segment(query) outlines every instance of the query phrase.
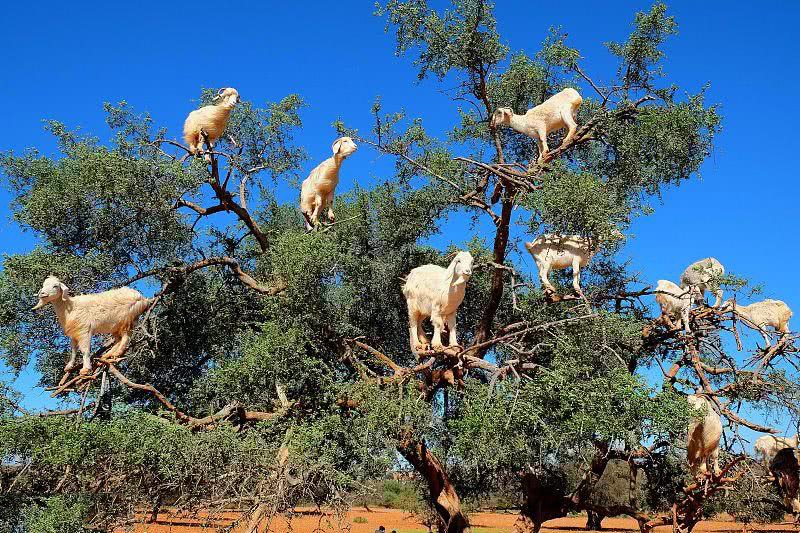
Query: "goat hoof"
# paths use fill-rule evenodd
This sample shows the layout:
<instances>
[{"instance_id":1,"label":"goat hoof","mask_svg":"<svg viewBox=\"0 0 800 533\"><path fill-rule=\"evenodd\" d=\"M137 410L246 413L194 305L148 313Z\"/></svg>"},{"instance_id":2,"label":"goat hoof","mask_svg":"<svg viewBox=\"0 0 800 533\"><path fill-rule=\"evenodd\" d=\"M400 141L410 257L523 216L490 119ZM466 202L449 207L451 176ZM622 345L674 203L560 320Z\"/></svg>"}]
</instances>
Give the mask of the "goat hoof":
<instances>
[{"instance_id":1,"label":"goat hoof","mask_svg":"<svg viewBox=\"0 0 800 533\"><path fill-rule=\"evenodd\" d=\"M80 372L78 373L82 376L87 376L87 375L91 374L92 370L89 368L81 368Z\"/></svg>"},{"instance_id":2,"label":"goat hoof","mask_svg":"<svg viewBox=\"0 0 800 533\"><path fill-rule=\"evenodd\" d=\"M544 295L546 300L551 303L555 303L561 301L563 298L556 293L548 290L547 292L546 290Z\"/></svg>"},{"instance_id":3,"label":"goat hoof","mask_svg":"<svg viewBox=\"0 0 800 533\"><path fill-rule=\"evenodd\" d=\"M415 352L415 353L419 354L423 354L427 353L431 351L431 347L430 344L421 344L416 347Z\"/></svg>"}]
</instances>

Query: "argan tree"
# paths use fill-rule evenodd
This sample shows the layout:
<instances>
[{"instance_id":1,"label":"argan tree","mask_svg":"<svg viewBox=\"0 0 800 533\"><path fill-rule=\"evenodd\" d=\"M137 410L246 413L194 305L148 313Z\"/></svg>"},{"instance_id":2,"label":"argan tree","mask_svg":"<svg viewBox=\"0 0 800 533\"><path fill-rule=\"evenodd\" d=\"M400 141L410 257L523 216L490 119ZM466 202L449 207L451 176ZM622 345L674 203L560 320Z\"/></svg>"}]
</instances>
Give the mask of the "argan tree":
<instances>
[{"instance_id":1,"label":"argan tree","mask_svg":"<svg viewBox=\"0 0 800 533\"><path fill-rule=\"evenodd\" d=\"M239 526L255 532L258 524L303 502L344 509L364 484L397 466L411 466L422 480L440 531L459 532L470 529L462 503L513 487L521 505L519 530L538 530L543 520L584 509L597 521L621 513L637 518L643 532L666 522L688 532L702 516L704 503L756 466L742 456L741 427L776 433L741 414L745 404L795 417L798 403L791 334L752 358L726 351L740 331L729 312L701 305L692 310L691 333L669 330L650 313L650 289L616 259L617 235L637 216L654 215L651 199L693 177L711 152L721 119L702 93L686 94L665 75L663 45L676 31L676 23L661 3L636 16L629 38L606 45L619 62L615 72L595 72L559 29L550 31L535 57L511 50L498 34L491 5L481 0L456 0L446 11L435 11L423 0L389 1L377 11L396 38L398 54L412 57L422 79L439 80L452 98L453 128L439 136L429 135L423 119L373 103L374 124L334 124L362 147L395 158L395 175L336 197L338 222L307 233L296 205L278 203L275 191L292 186L306 152L294 142L301 123L302 97L293 94L262 107L247 101L236 108L225 135L210 153L212 161L186 157L186 148L124 103L105 106L114 141L105 144L51 121L60 156L5 153L0 161L15 199L11 207L16 222L37 237L38 247L31 253L5 256L0 277L0 355L17 371L34 358L44 385L69 402L61 412L28 413L5 386L0 404L0 517L10 530L48 531L46 523L63 523L61 531L110 527L153 516L163 508L248 509ZM56 274L77 294L133 284L155 299L140 321L124 362L97 363L91 376L63 375L68 345L51 312L32 312L33 295L47 274ZM469 249L477 263L458 317L462 349L416 355L410 351L402 279L414 267L427 263L445 264L454 248ZM520 264L523 240L542 232L583 235L602 245L582 279L585 297L572 297L559 273L559 299L544 293ZM498 106L524 112L568 85L584 96L574 139L552 134L550 157L540 166L532 139L492 125L490 117ZM710 396L726 423L724 471L695 481L687 475L683 441L692 415L684 396L697 390ZM595 489L611 461L628 463L632 489L628 501L605 501ZM423 244L453 215L471 220L468 231L443 236L453 246L443 251ZM731 290L743 290L743 282L732 277L717 280ZM661 368L664 380L645 379L653 368Z\"/></svg>"}]
</instances>

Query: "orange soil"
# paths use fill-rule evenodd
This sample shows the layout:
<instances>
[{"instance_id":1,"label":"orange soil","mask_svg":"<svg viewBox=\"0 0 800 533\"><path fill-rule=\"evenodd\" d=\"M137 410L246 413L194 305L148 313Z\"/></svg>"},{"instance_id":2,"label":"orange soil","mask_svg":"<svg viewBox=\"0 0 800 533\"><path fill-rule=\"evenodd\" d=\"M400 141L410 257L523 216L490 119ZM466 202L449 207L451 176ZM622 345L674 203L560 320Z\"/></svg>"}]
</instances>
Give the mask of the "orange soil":
<instances>
[{"instance_id":1,"label":"orange soil","mask_svg":"<svg viewBox=\"0 0 800 533\"><path fill-rule=\"evenodd\" d=\"M290 523L281 517L274 520L269 529L269 533L322 533L346 531L353 533L373 533L382 524L388 533L395 529L400 533L426 533L427 529L414 517L400 510L379 508L353 508L340 523L336 517L329 514L320 514L310 509L299 509ZM204 514L190 516L161 514L155 523L135 525L132 531L136 533L216 533L233 524L239 514L230 512L211 516ZM474 533L500 533L511 532L518 513L479 512L469 514ZM563 533L584 531L586 520L584 514L548 521L542 529L542 533ZM699 532L742 533L742 525L731 520L702 521L693 531ZM626 518L605 518L602 531L609 533L635 533L639 531L636 521ZM751 525L747 531L759 532L800 531L789 522L776 524ZM670 533L671 526L655 528L657 533ZM258 533L268 533L264 529Z\"/></svg>"}]
</instances>

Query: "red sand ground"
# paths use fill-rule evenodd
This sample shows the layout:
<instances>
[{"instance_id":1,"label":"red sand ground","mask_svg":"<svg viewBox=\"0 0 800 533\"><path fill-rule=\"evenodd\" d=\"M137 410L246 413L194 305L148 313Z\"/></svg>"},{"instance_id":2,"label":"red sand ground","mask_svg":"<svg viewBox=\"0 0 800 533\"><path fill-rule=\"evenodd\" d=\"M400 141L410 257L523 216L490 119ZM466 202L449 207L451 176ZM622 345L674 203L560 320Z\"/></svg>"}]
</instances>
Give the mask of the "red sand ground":
<instances>
[{"instance_id":1,"label":"red sand ground","mask_svg":"<svg viewBox=\"0 0 800 533\"><path fill-rule=\"evenodd\" d=\"M342 523L337 522L336 517L329 515L321 515L310 509L301 509L289 525L285 519L276 519L268 531L272 533L322 533L346 531L353 533L372 533L382 524L388 533L395 529L400 533L426 533L427 529L414 517L402 511L393 509L372 508L368 511L363 508L356 508L349 512ZM151 524L136 524L133 533L215 533L232 524L239 513L223 513L212 518L205 516L179 516L160 514L156 522ZM469 514L474 533L498 533L511 532L517 517L516 513L481 512ZM542 533L563 533L584 531L586 516L580 515L548 521L542 529ZM695 528L695 532L742 533L742 525L730 520L703 521ZM635 521L627 518L608 518L603 521L603 531L609 533L635 533L639 531ZM800 531L788 521L780 524L752 525L747 530L762 532ZM670 526L656 528L656 533L670 533Z\"/></svg>"}]
</instances>

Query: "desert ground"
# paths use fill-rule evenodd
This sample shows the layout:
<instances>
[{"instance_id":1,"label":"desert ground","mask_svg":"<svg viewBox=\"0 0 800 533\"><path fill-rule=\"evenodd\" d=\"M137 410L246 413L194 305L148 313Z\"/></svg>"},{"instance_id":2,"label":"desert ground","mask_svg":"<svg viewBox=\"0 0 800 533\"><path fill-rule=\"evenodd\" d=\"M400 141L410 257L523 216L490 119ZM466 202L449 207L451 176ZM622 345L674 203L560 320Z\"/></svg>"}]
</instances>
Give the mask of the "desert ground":
<instances>
[{"instance_id":1,"label":"desert ground","mask_svg":"<svg viewBox=\"0 0 800 533\"><path fill-rule=\"evenodd\" d=\"M427 533L428 529L418 518L402 510L379 508L354 508L341 521L331 514L322 514L312 509L300 509L290 521L282 518L275 519L266 530L266 522L258 533L286 533L290 532L305 533L323 533L345 531L352 533L374 533L379 526L384 526L387 533L395 529L397 533ZM211 516L203 514L191 516L165 513L158 516L155 522L146 524L135 524L132 533L212 533L221 532L233 526L229 533L240 533L244 525L236 524L239 513L224 513ZM511 532L517 517L517 512L479 512L469 514L474 533L502 533ZM542 529L542 533L561 533L585 531L586 518L584 514L548 521ZM740 533L744 531L743 525L725 517L712 521L704 521L695 528L696 532ZM606 518L603 523L603 531L609 533L629 533L639 532L635 520L624 518ZM788 520L779 524L749 525L746 531L757 532L800 531ZM656 528L656 533L667 533L671 531L670 526Z\"/></svg>"}]
</instances>

